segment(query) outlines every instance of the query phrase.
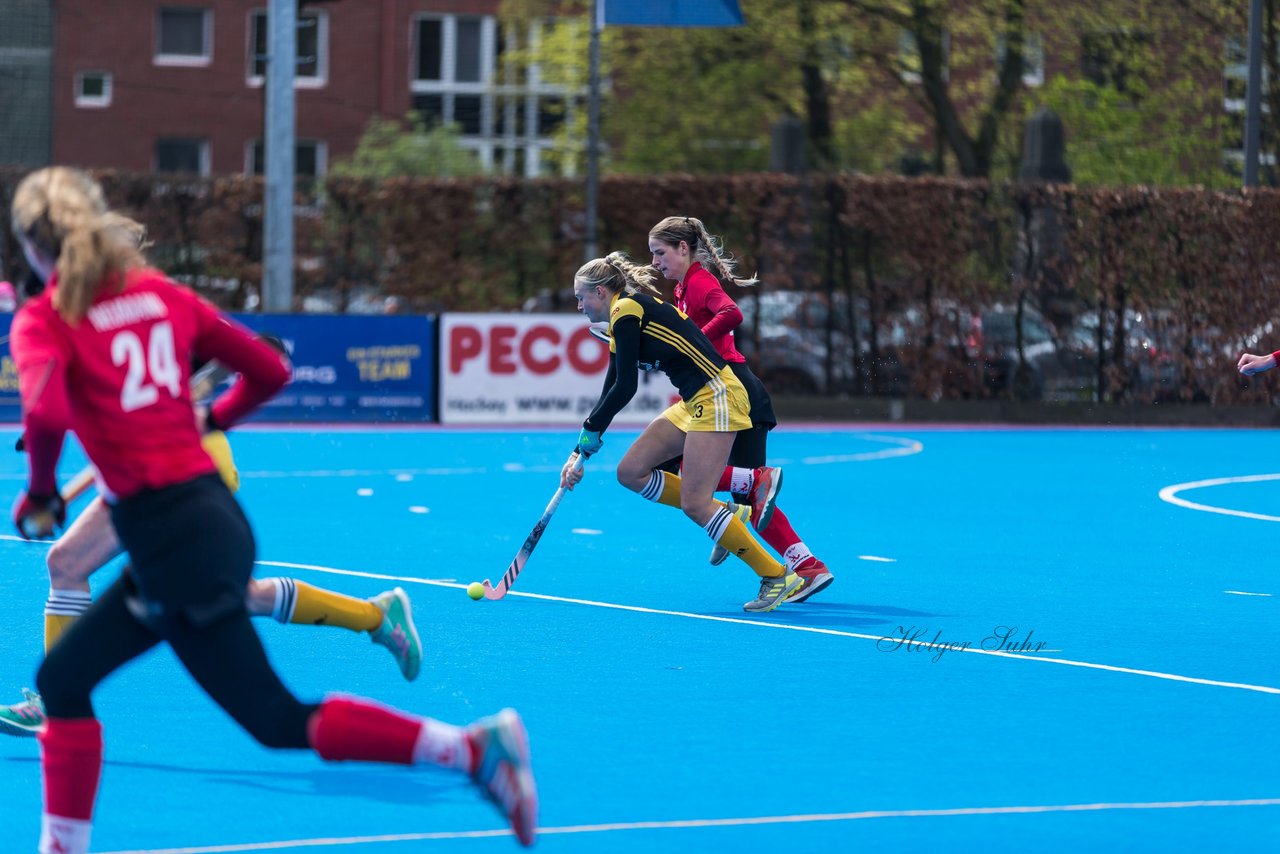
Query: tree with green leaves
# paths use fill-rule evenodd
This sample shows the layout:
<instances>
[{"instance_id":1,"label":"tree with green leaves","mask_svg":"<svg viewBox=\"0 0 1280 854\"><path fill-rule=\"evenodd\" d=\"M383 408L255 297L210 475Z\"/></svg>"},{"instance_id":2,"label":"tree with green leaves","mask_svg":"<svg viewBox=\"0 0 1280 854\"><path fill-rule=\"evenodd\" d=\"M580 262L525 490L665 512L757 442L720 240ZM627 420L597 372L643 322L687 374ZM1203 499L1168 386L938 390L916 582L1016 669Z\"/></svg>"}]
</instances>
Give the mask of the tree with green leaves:
<instances>
[{"instance_id":1,"label":"tree with green leaves","mask_svg":"<svg viewBox=\"0 0 1280 854\"><path fill-rule=\"evenodd\" d=\"M401 176L416 177L450 177L476 175L483 172L475 155L460 144L458 128L451 126L428 127L417 113L411 111L403 122L376 116L369 122L351 157L336 162L329 171L335 177L366 178L378 179Z\"/></svg>"},{"instance_id":2,"label":"tree with green leaves","mask_svg":"<svg viewBox=\"0 0 1280 854\"><path fill-rule=\"evenodd\" d=\"M780 116L798 116L806 129L809 165L818 170L886 171L902 166L903 156L918 151L916 169L970 177L1015 176L1024 121L1039 106L1049 106L1064 116L1070 152L1081 148L1080 180L1105 184L1131 180L1218 184L1230 178L1221 168L1225 118L1222 112L1223 33L1243 32L1242 11L1226 0L1172 0L1165 4L1118 0L1063 4L1034 0L741 0L746 26L729 29L606 28L603 36L605 169L615 172L736 172L767 168L770 128ZM586 86L586 26L525 55L524 60L573 70L575 85ZM523 15L586 16L586 0L555 4L533 0L507 0ZM585 119L563 129L561 157L580 157L585 139ZM1280 62L1280 54L1269 48L1269 63ZM1270 22L1276 0L1267 0Z\"/></svg>"}]
</instances>

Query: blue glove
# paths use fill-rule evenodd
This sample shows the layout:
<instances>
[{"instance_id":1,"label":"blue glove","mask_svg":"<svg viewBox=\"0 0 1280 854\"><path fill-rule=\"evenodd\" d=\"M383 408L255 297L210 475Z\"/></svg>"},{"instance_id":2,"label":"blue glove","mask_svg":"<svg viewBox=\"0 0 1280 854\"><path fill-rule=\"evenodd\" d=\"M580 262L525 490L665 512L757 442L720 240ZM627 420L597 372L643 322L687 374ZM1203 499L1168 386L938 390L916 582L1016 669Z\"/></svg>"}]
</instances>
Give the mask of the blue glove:
<instances>
[{"instance_id":1,"label":"blue glove","mask_svg":"<svg viewBox=\"0 0 1280 854\"><path fill-rule=\"evenodd\" d=\"M584 458L588 458L600 449L603 443L601 432L590 430L585 427L581 430L576 449Z\"/></svg>"}]
</instances>

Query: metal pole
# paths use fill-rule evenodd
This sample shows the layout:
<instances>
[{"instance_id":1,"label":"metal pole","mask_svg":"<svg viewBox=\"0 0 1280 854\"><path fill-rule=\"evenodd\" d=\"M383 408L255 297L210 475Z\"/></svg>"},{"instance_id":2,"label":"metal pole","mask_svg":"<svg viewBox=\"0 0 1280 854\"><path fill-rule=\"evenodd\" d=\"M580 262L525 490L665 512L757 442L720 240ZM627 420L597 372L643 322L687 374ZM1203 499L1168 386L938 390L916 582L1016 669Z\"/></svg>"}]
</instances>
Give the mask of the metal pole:
<instances>
[{"instance_id":1,"label":"metal pole","mask_svg":"<svg viewBox=\"0 0 1280 854\"><path fill-rule=\"evenodd\" d=\"M268 12L268 57L266 67L266 111L264 149L265 169L263 287L263 308L270 312L288 312L292 310L293 290L295 155L295 99L297 0L270 0Z\"/></svg>"},{"instance_id":2,"label":"metal pole","mask_svg":"<svg viewBox=\"0 0 1280 854\"><path fill-rule=\"evenodd\" d=\"M1256 187L1258 182L1258 166L1260 143L1260 123L1262 38L1262 24L1263 4L1262 0L1250 0L1249 37L1247 52L1248 73L1246 102L1244 180L1244 187Z\"/></svg>"},{"instance_id":3,"label":"metal pole","mask_svg":"<svg viewBox=\"0 0 1280 854\"><path fill-rule=\"evenodd\" d=\"M598 214L600 109L600 40L604 0L592 0L590 8L589 87L588 110L585 243L585 260L597 258L598 240L597 224Z\"/></svg>"}]
</instances>

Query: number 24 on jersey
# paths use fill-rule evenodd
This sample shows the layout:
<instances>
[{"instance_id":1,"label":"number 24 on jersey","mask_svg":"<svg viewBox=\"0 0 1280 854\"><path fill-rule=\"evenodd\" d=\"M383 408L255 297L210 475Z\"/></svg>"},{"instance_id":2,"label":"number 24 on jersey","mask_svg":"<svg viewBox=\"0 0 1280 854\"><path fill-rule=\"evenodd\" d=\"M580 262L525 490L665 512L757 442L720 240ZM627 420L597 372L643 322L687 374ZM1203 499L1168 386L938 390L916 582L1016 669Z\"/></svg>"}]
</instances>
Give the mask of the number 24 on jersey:
<instances>
[{"instance_id":1,"label":"number 24 on jersey","mask_svg":"<svg viewBox=\"0 0 1280 854\"><path fill-rule=\"evenodd\" d=\"M155 403L162 388L175 398L181 394L181 369L177 361L173 327L167 320L151 326L145 344L137 332L130 330L119 331L111 340L111 355L114 366L125 366L125 375L119 398L122 411L130 412Z\"/></svg>"}]
</instances>

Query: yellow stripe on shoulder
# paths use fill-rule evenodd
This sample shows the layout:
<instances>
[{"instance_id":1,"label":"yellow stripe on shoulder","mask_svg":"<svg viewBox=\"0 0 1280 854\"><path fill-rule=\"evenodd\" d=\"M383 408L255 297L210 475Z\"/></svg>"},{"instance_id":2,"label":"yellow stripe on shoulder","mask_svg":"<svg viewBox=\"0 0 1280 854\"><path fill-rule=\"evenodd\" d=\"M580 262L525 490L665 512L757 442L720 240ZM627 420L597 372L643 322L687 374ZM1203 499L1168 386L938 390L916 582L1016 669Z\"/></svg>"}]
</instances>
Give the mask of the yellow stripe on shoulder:
<instances>
[{"instance_id":1,"label":"yellow stripe on shoulder","mask_svg":"<svg viewBox=\"0 0 1280 854\"><path fill-rule=\"evenodd\" d=\"M644 314L644 309L639 303L632 299L624 297L615 301L610 314L610 331L615 322L623 317L632 316L642 320Z\"/></svg>"}]
</instances>

